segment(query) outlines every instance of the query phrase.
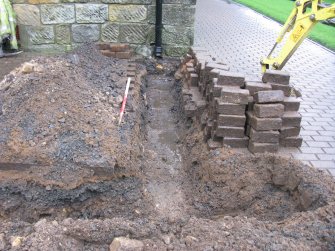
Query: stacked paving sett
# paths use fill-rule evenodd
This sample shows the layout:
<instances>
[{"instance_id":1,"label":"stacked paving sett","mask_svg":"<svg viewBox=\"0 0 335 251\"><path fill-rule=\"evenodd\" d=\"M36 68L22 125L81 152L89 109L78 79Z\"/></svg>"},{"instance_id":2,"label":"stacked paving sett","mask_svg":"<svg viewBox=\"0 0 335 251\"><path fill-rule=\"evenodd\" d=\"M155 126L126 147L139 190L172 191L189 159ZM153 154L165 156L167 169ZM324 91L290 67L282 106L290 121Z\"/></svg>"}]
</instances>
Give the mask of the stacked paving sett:
<instances>
[{"instance_id":1,"label":"stacked paving sett","mask_svg":"<svg viewBox=\"0 0 335 251\"><path fill-rule=\"evenodd\" d=\"M282 102L284 106L284 112L281 117L282 121L282 125L279 131L280 133L280 145L284 147L301 147L303 139L299 136L301 125L302 117L300 113L298 112L300 107L300 99L291 95L294 90L289 83L290 79L290 75L286 72L280 71L267 70L264 74L262 80L266 83L270 84L273 90L277 90L282 91L285 97Z\"/></svg>"},{"instance_id":2,"label":"stacked paving sett","mask_svg":"<svg viewBox=\"0 0 335 251\"><path fill-rule=\"evenodd\" d=\"M261 81L256 77L245 76L239 73L229 71L228 65L212 57L205 49L193 46L183 60L178 75L183 81L183 96L185 115L196 123L200 123L204 133L204 137L210 149L220 148L224 145L236 148L247 148L253 153L274 152L278 151L279 147L300 147L303 139L299 136L300 130L301 116L298 112L300 104L300 99L292 95L293 89L289 84L290 76L286 72L267 70Z\"/></svg>"}]
</instances>

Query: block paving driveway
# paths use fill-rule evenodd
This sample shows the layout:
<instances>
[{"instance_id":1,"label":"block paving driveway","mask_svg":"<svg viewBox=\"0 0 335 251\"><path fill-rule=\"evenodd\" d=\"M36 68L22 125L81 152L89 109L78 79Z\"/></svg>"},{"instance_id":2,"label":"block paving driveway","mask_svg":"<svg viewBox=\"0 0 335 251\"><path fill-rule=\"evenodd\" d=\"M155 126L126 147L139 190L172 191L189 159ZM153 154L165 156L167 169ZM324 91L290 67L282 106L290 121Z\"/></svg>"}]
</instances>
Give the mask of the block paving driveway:
<instances>
[{"instance_id":1,"label":"block paving driveway","mask_svg":"<svg viewBox=\"0 0 335 251\"><path fill-rule=\"evenodd\" d=\"M301 134L304 140L301 149L282 149L282 153L291 155L295 158L303 161L308 164L321 169L327 169L330 174L335 176L335 53L329 51L311 41L306 39L283 69L291 73L291 83L303 94L300 112L303 117ZM232 71L260 75L260 59L268 54L273 45L281 27L278 23L267 18L246 7L223 0L198 0L196 10L195 37L195 46L205 47L214 57L228 63Z\"/></svg>"}]
</instances>

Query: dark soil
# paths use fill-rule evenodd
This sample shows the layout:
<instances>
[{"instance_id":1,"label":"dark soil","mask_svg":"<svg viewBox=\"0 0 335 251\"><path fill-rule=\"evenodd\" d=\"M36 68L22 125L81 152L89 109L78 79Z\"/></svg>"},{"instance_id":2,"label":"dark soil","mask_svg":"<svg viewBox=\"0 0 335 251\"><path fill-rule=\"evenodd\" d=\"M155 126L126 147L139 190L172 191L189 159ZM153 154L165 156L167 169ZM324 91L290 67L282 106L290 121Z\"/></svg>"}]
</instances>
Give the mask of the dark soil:
<instances>
[{"instance_id":1,"label":"dark soil","mask_svg":"<svg viewBox=\"0 0 335 251\"><path fill-rule=\"evenodd\" d=\"M0 95L3 113L0 117L0 250L107 250L115 237L123 236L143 241L144 250L335 250L335 184L333 179L324 173L306 166L299 162L272 155L244 155L227 148L212 151L208 150L200 130L190 120L186 120L181 107L181 84L172 77L179 63L175 60L143 61L137 63L138 80L130 93L126 115L120 128L117 124L120 103L118 99L125 89L127 61L107 58L100 55L93 46L87 45L73 53L60 56L35 58L32 63L36 66L32 72L24 74L21 68L6 76L0 87ZM148 76L143 74L147 68Z\"/></svg>"}]
</instances>

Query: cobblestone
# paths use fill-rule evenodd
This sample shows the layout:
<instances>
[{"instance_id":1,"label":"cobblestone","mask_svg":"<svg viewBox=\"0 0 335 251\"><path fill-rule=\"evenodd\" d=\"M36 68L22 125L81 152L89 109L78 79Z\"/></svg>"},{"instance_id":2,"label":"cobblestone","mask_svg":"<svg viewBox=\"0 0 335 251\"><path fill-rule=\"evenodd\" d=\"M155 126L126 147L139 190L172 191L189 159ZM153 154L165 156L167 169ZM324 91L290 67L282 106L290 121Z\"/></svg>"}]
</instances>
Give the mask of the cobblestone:
<instances>
[{"instance_id":1,"label":"cobblestone","mask_svg":"<svg viewBox=\"0 0 335 251\"><path fill-rule=\"evenodd\" d=\"M300 133L304 139L300 153L295 152L295 156L307 164L311 164L318 168L327 168L330 174L335 175L335 161L332 159L335 153L335 90L334 86L335 80L334 66L335 62L335 54L310 40L306 39L283 69L291 74L291 84L302 93L302 99L300 112L303 118L303 125ZM195 36L195 46L205 47L216 59L226 63L230 66L231 71L260 76L260 58L268 54L278 35L281 27L277 22L270 20L246 7L220 0L198 0L196 11ZM325 153L320 153L321 149Z\"/></svg>"}]
</instances>

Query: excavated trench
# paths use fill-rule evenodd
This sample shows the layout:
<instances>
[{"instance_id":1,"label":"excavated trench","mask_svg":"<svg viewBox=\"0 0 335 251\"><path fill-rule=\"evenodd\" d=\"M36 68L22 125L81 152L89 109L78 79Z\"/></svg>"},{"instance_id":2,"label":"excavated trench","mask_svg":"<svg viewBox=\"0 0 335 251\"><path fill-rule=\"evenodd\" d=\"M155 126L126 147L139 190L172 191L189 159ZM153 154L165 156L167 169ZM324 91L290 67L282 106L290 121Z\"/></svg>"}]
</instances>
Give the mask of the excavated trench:
<instances>
[{"instance_id":1,"label":"excavated trench","mask_svg":"<svg viewBox=\"0 0 335 251\"><path fill-rule=\"evenodd\" d=\"M139 169L128 169L126 156L122 163L112 166L87 166L63 162L53 166L32 164L0 164L0 222L22 221L34 224L44 219L48 221L58 221L66 229L61 233L65 236L70 236L80 242L67 247L86 247L94 248L98 243L99 248L106 249L115 236L125 235L144 240L152 239L148 245L154 242L157 249L202 250L208 246L212 238L223 241L216 242L216 249L232 236L223 231L223 224L231 225L230 229L237 228L236 232L242 231L247 226L253 230L253 223L261 233L272 228L264 225L284 221L304 212L314 212L335 202L333 179L292 160L284 159L271 155L259 155L255 156L239 154L228 148L211 151L207 149L200 129L191 121L185 119L182 108L181 81L174 80L174 73L177 68L177 61L164 60L159 62L164 70L156 68L156 62L146 61L147 76L143 77L141 87L135 90L141 94L136 111L138 115L126 119L138 118L135 124L139 125L136 136L142 141L135 141L128 161ZM245 232L240 232L241 239L224 245L232 247L253 247L242 243ZM95 220L99 230L91 230L91 220ZM266 234L262 234L266 243L274 241ZM278 225L272 227L279 237ZM92 236L96 231L100 231L100 237ZM240 223L249 218L256 219L245 223ZM331 229L335 227L332 219L329 223ZM331 238L327 241L331 244L335 239ZM123 127L130 127L125 121ZM129 144L129 140L125 140L124 144Z\"/></svg>"}]
</instances>

